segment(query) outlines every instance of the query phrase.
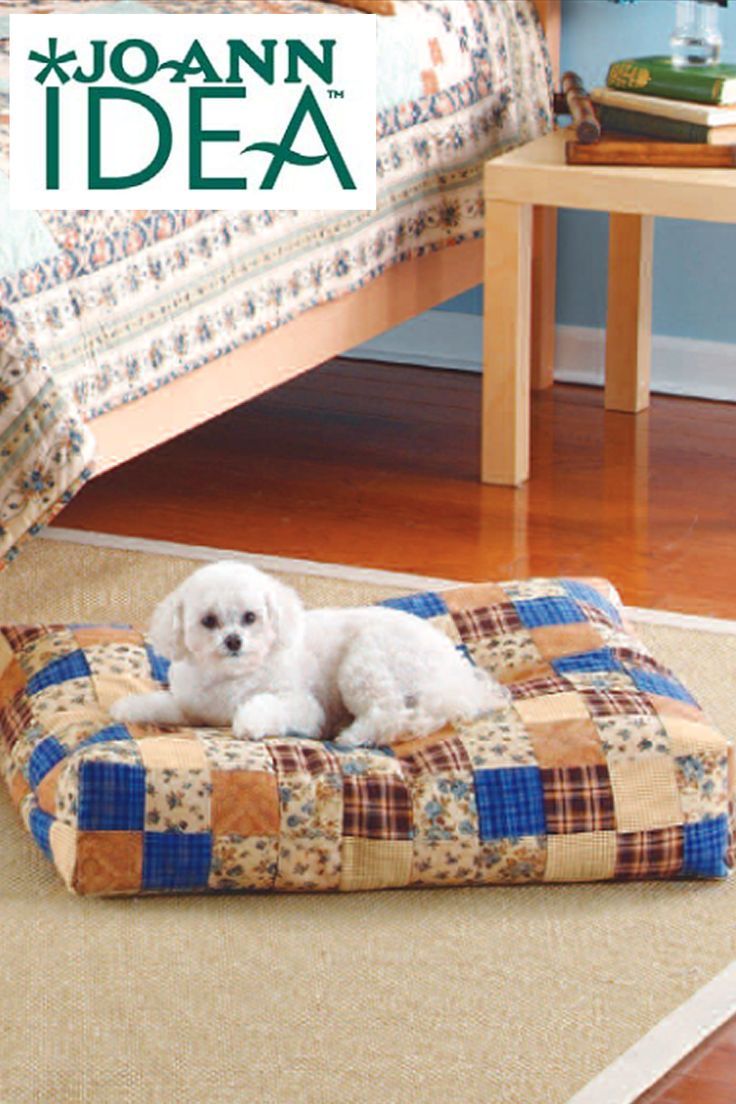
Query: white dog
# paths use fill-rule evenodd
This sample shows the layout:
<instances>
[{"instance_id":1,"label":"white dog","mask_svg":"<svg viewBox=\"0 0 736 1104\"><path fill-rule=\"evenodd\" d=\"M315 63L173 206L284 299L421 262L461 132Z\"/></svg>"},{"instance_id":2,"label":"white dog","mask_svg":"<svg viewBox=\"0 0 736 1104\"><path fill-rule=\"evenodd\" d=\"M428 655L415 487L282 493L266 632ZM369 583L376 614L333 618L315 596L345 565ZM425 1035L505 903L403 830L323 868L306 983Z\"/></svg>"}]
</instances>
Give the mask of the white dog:
<instances>
[{"instance_id":1,"label":"white dog","mask_svg":"<svg viewBox=\"0 0 736 1104\"><path fill-rule=\"evenodd\" d=\"M133 723L231 725L238 738L260 739L295 734L314 739L334 737L339 746L386 745L399 737L427 735L453 720L469 718L507 703L506 691L461 656L447 636L416 616L389 608L325 609L305 612L295 591L249 565L224 561L199 569L162 602L153 615L150 636L155 650L171 660L170 690L131 695L116 702L111 711L115 720Z\"/></svg>"}]
</instances>

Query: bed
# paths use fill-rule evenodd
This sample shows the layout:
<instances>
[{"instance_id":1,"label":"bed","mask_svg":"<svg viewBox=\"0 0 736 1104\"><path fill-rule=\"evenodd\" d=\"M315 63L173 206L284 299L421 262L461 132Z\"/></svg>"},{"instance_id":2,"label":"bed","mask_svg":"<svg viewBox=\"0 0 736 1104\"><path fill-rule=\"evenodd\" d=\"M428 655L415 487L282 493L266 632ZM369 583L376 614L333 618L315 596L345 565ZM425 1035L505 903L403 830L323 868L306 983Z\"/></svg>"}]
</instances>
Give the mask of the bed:
<instances>
[{"instance_id":1,"label":"bed","mask_svg":"<svg viewBox=\"0 0 736 1104\"><path fill-rule=\"evenodd\" d=\"M482 164L491 155L538 136L550 127L550 82L559 36L559 0L400 0L395 15L378 18L377 208L376 212L208 211L8 212L9 102L2 85L8 62L7 32L0 17L0 229L0 558L12 561L21 542L50 520L88 479L291 378L478 283L482 274ZM362 16L315 0L9 0L2 11L227 12L344 12L346 19ZM554 225L551 213L537 214L535 355L539 383L551 350Z\"/></svg>"}]
</instances>

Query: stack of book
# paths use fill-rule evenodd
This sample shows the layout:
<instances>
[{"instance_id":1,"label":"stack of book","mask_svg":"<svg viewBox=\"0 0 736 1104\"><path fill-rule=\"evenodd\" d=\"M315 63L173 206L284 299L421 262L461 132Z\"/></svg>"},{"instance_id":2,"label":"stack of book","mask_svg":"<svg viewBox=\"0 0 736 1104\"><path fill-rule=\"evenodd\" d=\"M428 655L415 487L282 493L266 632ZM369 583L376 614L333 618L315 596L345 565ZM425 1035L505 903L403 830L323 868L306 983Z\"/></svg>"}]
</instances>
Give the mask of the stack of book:
<instances>
[{"instance_id":1,"label":"stack of book","mask_svg":"<svg viewBox=\"0 0 736 1104\"><path fill-rule=\"evenodd\" d=\"M701 67L676 67L670 58L658 56L616 62L609 67L606 87L596 89L590 94L603 129L614 137L621 134L643 136L661 141L714 145L736 145L736 64L705 65Z\"/></svg>"}]
</instances>

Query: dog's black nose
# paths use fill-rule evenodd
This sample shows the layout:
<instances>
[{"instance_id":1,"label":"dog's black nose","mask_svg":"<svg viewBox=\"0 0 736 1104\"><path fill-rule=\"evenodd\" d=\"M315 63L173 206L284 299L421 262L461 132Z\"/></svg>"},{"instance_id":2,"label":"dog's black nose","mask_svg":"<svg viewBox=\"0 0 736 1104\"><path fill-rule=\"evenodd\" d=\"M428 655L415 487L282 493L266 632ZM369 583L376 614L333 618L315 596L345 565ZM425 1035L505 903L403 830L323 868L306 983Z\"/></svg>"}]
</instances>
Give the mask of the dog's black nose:
<instances>
[{"instance_id":1,"label":"dog's black nose","mask_svg":"<svg viewBox=\"0 0 736 1104\"><path fill-rule=\"evenodd\" d=\"M224 643L229 651L234 654L240 651L242 642L240 637L236 634L230 634L225 638Z\"/></svg>"}]
</instances>

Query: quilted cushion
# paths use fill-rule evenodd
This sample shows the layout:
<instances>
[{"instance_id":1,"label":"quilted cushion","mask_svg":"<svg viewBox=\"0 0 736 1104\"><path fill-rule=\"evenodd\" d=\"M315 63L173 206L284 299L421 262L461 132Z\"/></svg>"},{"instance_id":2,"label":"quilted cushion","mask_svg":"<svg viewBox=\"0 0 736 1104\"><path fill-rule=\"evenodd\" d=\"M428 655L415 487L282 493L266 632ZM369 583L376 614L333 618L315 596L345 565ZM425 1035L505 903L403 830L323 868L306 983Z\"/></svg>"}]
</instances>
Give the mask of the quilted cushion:
<instances>
[{"instance_id":1,"label":"quilted cushion","mask_svg":"<svg viewBox=\"0 0 736 1104\"><path fill-rule=\"evenodd\" d=\"M688 690L627 630L614 588L600 580L559 579L464 586L387 602L427 619L451 637L469 660L488 669L510 687L513 705L470 723L388 748L343 751L332 744L306 740L236 741L226 729L159 729L112 723L108 708L120 695L166 683L167 665L137 631L124 627L67 626L5 627L0 636L0 755L8 787L26 825L72 891L87 894L220 890L356 890L395 886L725 876L733 862L733 748L707 721Z\"/></svg>"}]
</instances>

